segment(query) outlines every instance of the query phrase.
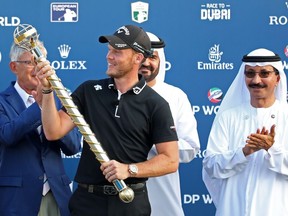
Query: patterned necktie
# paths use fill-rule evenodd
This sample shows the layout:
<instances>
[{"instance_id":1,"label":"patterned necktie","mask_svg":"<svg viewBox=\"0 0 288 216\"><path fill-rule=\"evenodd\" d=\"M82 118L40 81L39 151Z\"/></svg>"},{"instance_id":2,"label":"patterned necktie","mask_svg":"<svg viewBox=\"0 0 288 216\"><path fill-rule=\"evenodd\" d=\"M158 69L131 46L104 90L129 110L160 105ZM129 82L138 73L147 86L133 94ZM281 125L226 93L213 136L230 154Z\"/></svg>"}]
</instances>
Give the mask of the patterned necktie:
<instances>
[{"instance_id":1,"label":"patterned necktie","mask_svg":"<svg viewBox=\"0 0 288 216\"><path fill-rule=\"evenodd\" d=\"M35 98L34 100L33 96L29 95L29 96L26 103L26 107L28 107L34 103L35 102Z\"/></svg>"},{"instance_id":2,"label":"patterned necktie","mask_svg":"<svg viewBox=\"0 0 288 216\"><path fill-rule=\"evenodd\" d=\"M35 102L35 100L32 95L29 95L29 96L27 100L26 105L27 108ZM37 129L38 133L41 134L41 124Z\"/></svg>"},{"instance_id":3,"label":"patterned necktie","mask_svg":"<svg viewBox=\"0 0 288 216\"><path fill-rule=\"evenodd\" d=\"M43 188L42 195L45 196L47 194L50 189L50 188L46 174L44 172L44 175Z\"/></svg>"}]
</instances>

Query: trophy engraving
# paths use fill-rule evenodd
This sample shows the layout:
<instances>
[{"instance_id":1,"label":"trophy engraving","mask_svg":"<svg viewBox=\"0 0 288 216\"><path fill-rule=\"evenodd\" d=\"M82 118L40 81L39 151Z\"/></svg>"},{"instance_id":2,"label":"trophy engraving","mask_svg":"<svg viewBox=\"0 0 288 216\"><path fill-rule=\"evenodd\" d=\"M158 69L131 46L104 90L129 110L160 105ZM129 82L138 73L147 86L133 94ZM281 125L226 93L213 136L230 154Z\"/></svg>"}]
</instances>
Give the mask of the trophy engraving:
<instances>
[{"instance_id":1,"label":"trophy engraving","mask_svg":"<svg viewBox=\"0 0 288 216\"><path fill-rule=\"evenodd\" d=\"M74 123L78 128L85 140L89 145L91 150L95 155L97 160L101 163L106 162L110 160L107 154L102 147L100 143L95 136L90 127L86 122L64 86L61 81L56 74L51 75L48 79L53 89L65 108L66 108L67 112L72 119ZM14 31L14 41L16 44L32 53L34 57L36 62L46 61L46 59L43 55L40 49L37 47L35 42L37 41L39 36L35 28L28 24L19 24ZM123 180L117 179L113 181L114 188L115 187L119 194L119 198L126 203L130 203L134 198L134 192L131 188L127 186Z\"/></svg>"}]
</instances>

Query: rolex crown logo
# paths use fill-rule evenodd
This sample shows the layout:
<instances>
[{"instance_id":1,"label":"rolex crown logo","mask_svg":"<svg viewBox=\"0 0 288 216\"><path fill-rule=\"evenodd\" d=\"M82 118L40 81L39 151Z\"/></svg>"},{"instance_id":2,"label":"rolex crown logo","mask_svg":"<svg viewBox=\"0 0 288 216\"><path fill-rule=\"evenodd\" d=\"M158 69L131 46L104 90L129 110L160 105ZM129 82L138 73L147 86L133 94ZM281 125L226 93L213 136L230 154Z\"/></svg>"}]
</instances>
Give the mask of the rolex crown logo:
<instances>
[{"instance_id":1,"label":"rolex crown logo","mask_svg":"<svg viewBox=\"0 0 288 216\"><path fill-rule=\"evenodd\" d=\"M71 49L72 48L68 46L70 45L63 44L59 46L58 49L61 57L65 59L66 58L67 58Z\"/></svg>"}]
</instances>

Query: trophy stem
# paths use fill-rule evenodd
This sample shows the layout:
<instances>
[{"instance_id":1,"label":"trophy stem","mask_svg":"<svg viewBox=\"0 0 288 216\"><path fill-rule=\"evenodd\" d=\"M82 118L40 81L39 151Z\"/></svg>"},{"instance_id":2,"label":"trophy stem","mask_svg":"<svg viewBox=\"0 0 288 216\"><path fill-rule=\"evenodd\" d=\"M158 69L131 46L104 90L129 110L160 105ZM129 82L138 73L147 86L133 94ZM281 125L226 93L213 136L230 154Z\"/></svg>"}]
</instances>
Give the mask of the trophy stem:
<instances>
[{"instance_id":1,"label":"trophy stem","mask_svg":"<svg viewBox=\"0 0 288 216\"><path fill-rule=\"evenodd\" d=\"M95 154L97 160L101 163L109 161L109 157L102 147L100 143L96 138L94 134L74 103L71 97L56 74L56 73L47 78L52 87L56 93L62 104L66 109L68 114L83 136L85 141L87 142L90 147L91 151ZM41 62L46 60L46 59L39 48L36 44L39 35L37 33L36 29L30 25L24 24L17 27L14 32L14 42L26 50L31 52L37 62ZM128 203L132 202L134 198L134 191L126 185L124 181L117 179L113 181L114 188L115 187L119 193L119 197L123 202Z\"/></svg>"},{"instance_id":2,"label":"trophy stem","mask_svg":"<svg viewBox=\"0 0 288 216\"><path fill-rule=\"evenodd\" d=\"M74 123L78 128L80 132L83 136L85 140L88 144L91 150L95 155L97 160L101 163L106 162L110 160L107 154L102 147L100 143L96 138L90 127L86 122L84 118L73 101L71 97L56 74L54 74L47 78L56 93L62 104L66 109L68 114L72 119ZM134 198L134 193L132 189L126 186L125 181L117 179L113 181L114 188L115 187L119 193L119 197L123 202L128 203L132 202ZM41 56L37 61L43 61L46 59ZM37 53L40 49L32 51L32 53Z\"/></svg>"}]
</instances>

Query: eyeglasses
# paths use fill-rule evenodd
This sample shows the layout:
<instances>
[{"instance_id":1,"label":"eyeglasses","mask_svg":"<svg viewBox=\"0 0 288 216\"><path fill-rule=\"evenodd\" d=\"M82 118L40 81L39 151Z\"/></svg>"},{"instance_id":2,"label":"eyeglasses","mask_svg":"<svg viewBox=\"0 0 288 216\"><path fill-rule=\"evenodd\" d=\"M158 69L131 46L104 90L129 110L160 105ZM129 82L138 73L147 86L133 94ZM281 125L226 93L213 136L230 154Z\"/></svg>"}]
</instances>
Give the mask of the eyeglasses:
<instances>
[{"instance_id":1,"label":"eyeglasses","mask_svg":"<svg viewBox=\"0 0 288 216\"><path fill-rule=\"evenodd\" d=\"M14 62L21 63L25 64L29 66L34 66L34 63L30 60L18 60L20 61L16 61Z\"/></svg>"},{"instance_id":2,"label":"eyeglasses","mask_svg":"<svg viewBox=\"0 0 288 216\"><path fill-rule=\"evenodd\" d=\"M252 71L245 71L244 73L247 78L253 78L257 75L255 74L258 74L260 78L268 78L270 74L276 72L274 71L262 71L258 72Z\"/></svg>"}]
</instances>

